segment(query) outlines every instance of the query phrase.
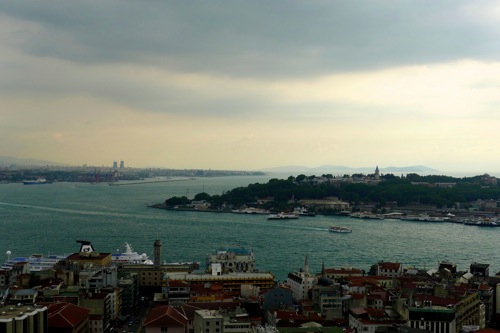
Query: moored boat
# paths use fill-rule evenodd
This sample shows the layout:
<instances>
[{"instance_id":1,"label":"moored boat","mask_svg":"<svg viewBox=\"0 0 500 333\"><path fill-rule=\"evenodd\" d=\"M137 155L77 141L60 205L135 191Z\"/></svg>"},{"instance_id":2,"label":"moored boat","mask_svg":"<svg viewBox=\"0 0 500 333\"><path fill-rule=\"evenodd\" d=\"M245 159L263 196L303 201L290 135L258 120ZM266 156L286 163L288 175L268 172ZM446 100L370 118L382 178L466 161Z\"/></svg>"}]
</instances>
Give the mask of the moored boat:
<instances>
[{"instance_id":1,"label":"moored boat","mask_svg":"<svg viewBox=\"0 0 500 333\"><path fill-rule=\"evenodd\" d=\"M376 214L369 212L354 212L356 213L351 213L349 216L353 218L366 219L384 219L384 215L380 214Z\"/></svg>"},{"instance_id":2,"label":"moored boat","mask_svg":"<svg viewBox=\"0 0 500 333\"><path fill-rule=\"evenodd\" d=\"M1 267L2 269L7 270L11 270L16 264L23 263L27 263L30 272L38 272L49 269L53 268L59 262L66 259L68 255L53 255L33 254L28 257L15 257L11 258L11 250L6 252L7 259Z\"/></svg>"},{"instance_id":3,"label":"moored boat","mask_svg":"<svg viewBox=\"0 0 500 333\"><path fill-rule=\"evenodd\" d=\"M352 231L353 230L347 227L339 226L332 226L327 229L331 232L340 233L351 233Z\"/></svg>"},{"instance_id":4,"label":"moored boat","mask_svg":"<svg viewBox=\"0 0 500 333\"><path fill-rule=\"evenodd\" d=\"M298 219L299 217L298 215L293 213L289 213L281 212L282 213L274 214L269 214L267 218L268 220L272 220L289 219Z\"/></svg>"},{"instance_id":5,"label":"moored boat","mask_svg":"<svg viewBox=\"0 0 500 333\"><path fill-rule=\"evenodd\" d=\"M124 247L124 252L120 252L112 254L112 262L114 263L135 264L152 265L153 261L148 258L147 254L143 253L144 254L139 254L133 250L129 243L125 242Z\"/></svg>"},{"instance_id":6,"label":"moored boat","mask_svg":"<svg viewBox=\"0 0 500 333\"><path fill-rule=\"evenodd\" d=\"M268 210L251 207L246 207L248 208L236 209L231 211L232 213L243 214L270 214L270 211Z\"/></svg>"},{"instance_id":7,"label":"moored boat","mask_svg":"<svg viewBox=\"0 0 500 333\"><path fill-rule=\"evenodd\" d=\"M296 207L293 212L295 214L301 216L305 216L314 217L315 215L315 213L311 211L310 212L307 208L301 207Z\"/></svg>"}]
</instances>

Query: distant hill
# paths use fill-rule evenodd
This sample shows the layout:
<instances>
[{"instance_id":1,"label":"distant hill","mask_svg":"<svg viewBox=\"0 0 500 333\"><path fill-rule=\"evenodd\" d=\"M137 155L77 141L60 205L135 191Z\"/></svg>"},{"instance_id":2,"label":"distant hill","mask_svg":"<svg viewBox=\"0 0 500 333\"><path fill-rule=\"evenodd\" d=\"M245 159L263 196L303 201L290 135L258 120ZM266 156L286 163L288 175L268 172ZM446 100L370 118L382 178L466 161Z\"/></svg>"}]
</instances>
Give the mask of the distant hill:
<instances>
[{"instance_id":1,"label":"distant hill","mask_svg":"<svg viewBox=\"0 0 500 333\"><path fill-rule=\"evenodd\" d=\"M6 156L0 156L0 166L5 166L3 167L15 165L18 166L48 166L46 165L55 166L68 166L65 164L52 161L51 161L32 159L28 159L18 158Z\"/></svg>"},{"instance_id":2,"label":"distant hill","mask_svg":"<svg viewBox=\"0 0 500 333\"><path fill-rule=\"evenodd\" d=\"M339 174L368 173L372 173L375 171L375 167L362 167L356 168L339 165L324 165L317 167L293 166L285 166L262 169L260 170L264 172L277 173L306 174L310 175L314 174L318 175L325 174ZM393 173L397 172L412 173L419 173L437 172L438 170L422 165L417 165L413 166L406 166L400 167L392 166L383 168L379 167L380 173Z\"/></svg>"}]
</instances>

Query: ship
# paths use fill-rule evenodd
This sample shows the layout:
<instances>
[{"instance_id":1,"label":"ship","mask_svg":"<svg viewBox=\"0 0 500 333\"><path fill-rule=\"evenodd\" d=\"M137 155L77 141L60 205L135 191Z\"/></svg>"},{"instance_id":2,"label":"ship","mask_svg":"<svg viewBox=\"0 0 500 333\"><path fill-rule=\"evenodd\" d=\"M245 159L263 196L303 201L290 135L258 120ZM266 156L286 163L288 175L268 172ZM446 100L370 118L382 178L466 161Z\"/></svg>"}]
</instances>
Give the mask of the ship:
<instances>
[{"instance_id":1,"label":"ship","mask_svg":"<svg viewBox=\"0 0 500 333\"><path fill-rule=\"evenodd\" d=\"M149 259L147 254L143 253L144 254L139 254L133 250L132 246L128 242L124 242L124 251L115 253L112 254L112 262L118 264L118 263L127 264L134 264L153 265L153 261Z\"/></svg>"},{"instance_id":2,"label":"ship","mask_svg":"<svg viewBox=\"0 0 500 333\"><path fill-rule=\"evenodd\" d=\"M273 220L290 219L298 219L299 217L298 215L293 213L289 213L281 212L282 213L274 214L269 214L267 218L269 220Z\"/></svg>"},{"instance_id":3,"label":"ship","mask_svg":"<svg viewBox=\"0 0 500 333\"><path fill-rule=\"evenodd\" d=\"M6 251L6 260L0 268L6 270L12 270L15 265L22 263L27 263L30 272L38 272L52 268L61 261L65 260L68 255L48 255L46 256L42 254L33 254L27 257L15 257L11 258L11 251Z\"/></svg>"},{"instance_id":4,"label":"ship","mask_svg":"<svg viewBox=\"0 0 500 333\"><path fill-rule=\"evenodd\" d=\"M34 185L45 184L49 184L49 182L44 178L38 178L35 180L23 180L23 184L26 185Z\"/></svg>"}]
</instances>

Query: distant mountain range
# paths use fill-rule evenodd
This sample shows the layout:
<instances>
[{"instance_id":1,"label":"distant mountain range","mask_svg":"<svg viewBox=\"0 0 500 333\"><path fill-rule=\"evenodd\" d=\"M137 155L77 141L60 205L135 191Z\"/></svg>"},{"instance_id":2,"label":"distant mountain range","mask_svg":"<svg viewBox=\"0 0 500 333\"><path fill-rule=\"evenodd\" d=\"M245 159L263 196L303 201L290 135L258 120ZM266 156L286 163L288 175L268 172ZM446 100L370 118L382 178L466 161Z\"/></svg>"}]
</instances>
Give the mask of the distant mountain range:
<instances>
[{"instance_id":1,"label":"distant mountain range","mask_svg":"<svg viewBox=\"0 0 500 333\"><path fill-rule=\"evenodd\" d=\"M33 159L18 158L6 156L0 156L0 166L4 166L4 167L13 165L22 166L48 166L46 165L55 166L68 166L68 165L61 163L50 161L41 160Z\"/></svg>"},{"instance_id":2,"label":"distant mountain range","mask_svg":"<svg viewBox=\"0 0 500 333\"><path fill-rule=\"evenodd\" d=\"M375 173L375 167L360 167L356 168L340 165L324 165L317 167L293 166L285 166L262 169L263 172L278 173L306 174L310 175L314 174L318 175L325 174L342 174L365 173ZM438 170L422 165L416 165L412 166L405 166L399 167L395 166L383 167L379 167L380 173L394 173L398 172L409 173L419 173L437 172Z\"/></svg>"}]
</instances>

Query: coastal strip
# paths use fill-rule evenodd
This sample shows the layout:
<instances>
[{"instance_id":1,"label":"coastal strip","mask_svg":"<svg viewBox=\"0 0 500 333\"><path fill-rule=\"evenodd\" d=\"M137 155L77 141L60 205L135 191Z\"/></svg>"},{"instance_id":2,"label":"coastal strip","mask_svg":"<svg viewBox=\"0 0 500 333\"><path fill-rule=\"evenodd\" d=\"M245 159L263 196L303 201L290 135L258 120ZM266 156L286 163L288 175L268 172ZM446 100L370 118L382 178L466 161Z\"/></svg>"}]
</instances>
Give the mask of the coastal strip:
<instances>
[{"instance_id":1,"label":"coastal strip","mask_svg":"<svg viewBox=\"0 0 500 333\"><path fill-rule=\"evenodd\" d=\"M150 184L157 183L172 182L177 181L194 180L194 178L184 178L180 179L172 179L160 180L146 181L132 182L122 183L112 182L108 183L108 185L113 186L122 186L133 185Z\"/></svg>"}]
</instances>

